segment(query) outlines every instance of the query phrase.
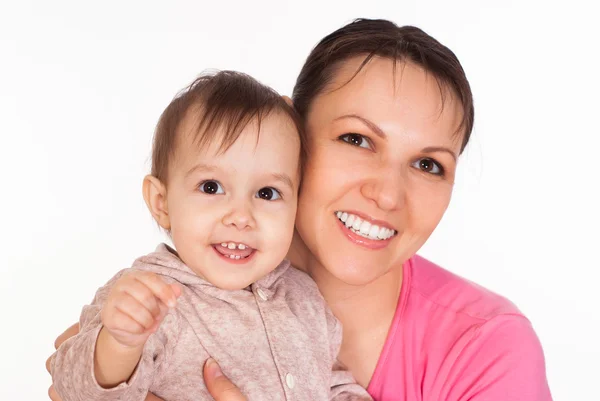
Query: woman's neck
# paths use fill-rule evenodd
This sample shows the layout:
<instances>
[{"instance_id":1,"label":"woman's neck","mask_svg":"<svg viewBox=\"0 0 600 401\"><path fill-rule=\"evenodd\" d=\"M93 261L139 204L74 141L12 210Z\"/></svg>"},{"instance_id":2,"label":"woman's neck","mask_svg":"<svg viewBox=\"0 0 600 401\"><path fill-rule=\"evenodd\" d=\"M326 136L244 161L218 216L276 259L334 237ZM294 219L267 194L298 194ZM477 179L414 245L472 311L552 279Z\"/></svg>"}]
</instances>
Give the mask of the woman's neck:
<instances>
[{"instance_id":1,"label":"woman's neck","mask_svg":"<svg viewBox=\"0 0 600 401\"><path fill-rule=\"evenodd\" d=\"M391 268L386 274L367 284L359 286L350 285L341 281L332 275L312 257L309 257L305 266L306 270L316 282L322 294L335 315L341 323L343 328L343 339L338 358L352 373L359 384L366 388L369 384L377 365L396 311L403 277L402 265Z\"/></svg>"},{"instance_id":2,"label":"woman's neck","mask_svg":"<svg viewBox=\"0 0 600 401\"><path fill-rule=\"evenodd\" d=\"M341 322L344 328L344 334L350 334L356 332L367 332L367 328L378 329L382 324L388 329L395 312L399 298L402 281L403 273L401 264L392 268L385 274L373 281L363 285L351 285L343 282L332 275L313 258L309 258L306 269L318 286L320 291L335 315Z\"/></svg>"},{"instance_id":3,"label":"woman's neck","mask_svg":"<svg viewBox=\"0 0 600 401\"><path fill-rule=\"evenodd\" d=\"M318 262L308 249L297 232L295 232L293 242L287 257L294 266L308 273L317 284L322 294L335 315L341 323L343 328L343 339L338 359L351 371L358 383L366 388L369 383L377 365L396 311L403 279L402 263L393 267L384 275L369 283L358 286L345 283L334 276Z\"/></svg>"},{"instance_id":4,"label":"woman's neck","mask_svg":"<svg viewBox=\"0 0 600 401\"><path fill-rule=\"evenodd\" d=\"M318 285L320 291L335 315L343 324L345 336L351 332L365 332L365 328L375 328L388 320L388 327L395 312L403 279L402 263L392 268L384 275L369 283L361 286L350 285L338 279L329 273L314 257L308 249L297 231L295 231L292 245L286 257L291 261L292 265L308 273Z\"/></svg>"}]
</instances>

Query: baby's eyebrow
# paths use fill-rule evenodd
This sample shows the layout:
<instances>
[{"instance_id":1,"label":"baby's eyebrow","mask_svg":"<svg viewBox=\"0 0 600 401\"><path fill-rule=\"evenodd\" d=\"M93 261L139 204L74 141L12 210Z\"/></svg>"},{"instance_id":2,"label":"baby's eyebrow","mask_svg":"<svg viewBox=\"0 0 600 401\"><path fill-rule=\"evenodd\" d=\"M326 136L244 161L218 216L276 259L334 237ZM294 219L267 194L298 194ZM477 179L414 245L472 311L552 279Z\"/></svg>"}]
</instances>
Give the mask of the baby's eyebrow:
<instances>
[{"instance_id":1,"label":"baby's eyebrow","mask_svg":"<svg viewBox=\"0 0 600 401\"><path fill-rule=\"evenodd\" d=\"M212 165L208 165L203 163L199 163L187 171L185 175L186 178L192 174L198 171L201 172L213 172L217 170L217 168L216 167Z\"/></svg>"},{"instance_id":2,"label":"baby's eyebrow","mask_svg":"<svg viewBox=\"0 0 600 401\"><path fill-rule=\"evenodd\" d=\"M291 189L293 189L294 188L293 183L291 179L288 174L282 173L275 173L271 175L274 179L286 185Z\"/></svg>"}]
</instances>

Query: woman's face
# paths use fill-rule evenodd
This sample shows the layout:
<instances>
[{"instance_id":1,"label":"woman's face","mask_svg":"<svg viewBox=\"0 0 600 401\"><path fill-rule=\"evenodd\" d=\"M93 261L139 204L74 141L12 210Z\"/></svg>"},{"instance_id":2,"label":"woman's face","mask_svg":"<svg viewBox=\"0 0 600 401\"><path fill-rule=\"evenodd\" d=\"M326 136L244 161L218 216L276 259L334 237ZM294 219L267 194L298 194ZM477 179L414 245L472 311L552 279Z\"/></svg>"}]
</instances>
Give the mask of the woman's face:
<instances>
[{"instance_id":1,"label":"woman's face","mask_svg":"<svg viewBox=\"0 0 600 401\"><path fill-rule=\"evenodd\" d=\"M456 133L462 117L462 106L448 90L443 100L440 87L434 77L412 63L398 63L394 72L393 60L376 57L352 79L363 58L349 59L342 65L331 84L313 102L307 118L307 129L309 137L309 157L300 194L297 219L297 230L318 263L310 268L321 266L334 276L346 283L356 285L369 283L414 255L428 238L441 219L450 201L462 137Z\"/></svg>"}]
</instances>

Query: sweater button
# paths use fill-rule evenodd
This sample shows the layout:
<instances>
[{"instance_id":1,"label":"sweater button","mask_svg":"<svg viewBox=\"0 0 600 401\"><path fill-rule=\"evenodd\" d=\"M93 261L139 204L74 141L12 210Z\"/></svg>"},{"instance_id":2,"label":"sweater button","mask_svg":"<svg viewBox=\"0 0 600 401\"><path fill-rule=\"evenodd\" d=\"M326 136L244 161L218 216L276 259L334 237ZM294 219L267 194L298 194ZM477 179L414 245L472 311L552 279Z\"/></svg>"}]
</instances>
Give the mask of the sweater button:
<instances>
[{"instance_id":1,"label":"sweater button","mask_svg":"<svg viewBox=\"0 0 600 401\"><path fill-rule=\"evenodd\" d=\"M295 379L293 375L289 373L286 376L286 384L288 388L293 389L295 386Z\"/></svg>"},{"instance_id":2,"label":"sweater button","mask_svg":"<svg viewBox=\"0 0 600 401\"><path fill-rule=\"evenodd\" d=\"M259 288L257 291L258 296L264 301L266 301L268 300L268 296L267 295L263 290Z\"/></svg>"}]
</instances>

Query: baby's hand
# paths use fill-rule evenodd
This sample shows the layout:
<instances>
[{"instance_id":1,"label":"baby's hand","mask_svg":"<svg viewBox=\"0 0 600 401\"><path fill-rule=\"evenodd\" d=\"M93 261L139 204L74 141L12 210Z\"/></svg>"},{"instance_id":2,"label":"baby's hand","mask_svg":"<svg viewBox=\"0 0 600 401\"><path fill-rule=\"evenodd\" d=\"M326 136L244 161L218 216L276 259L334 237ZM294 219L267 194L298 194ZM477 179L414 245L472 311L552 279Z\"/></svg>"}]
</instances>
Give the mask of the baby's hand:
<instances>
[{"instance_id":1,"label":"baby's hand","mask_svg":"<svg viewBox=\"0 0 600 401\"><path fill-rule=\"evenodd\" d=\"M134 271L120 278L113 287L101 312L101 317L104 328L119 344L128 347L134 347L143 346L150 335L157 330L168 311L169 307L175 307L177 298L181 295L181 290L177 284L167 284L156 274L150 272Z\"/></svg>"}]
</instances>

